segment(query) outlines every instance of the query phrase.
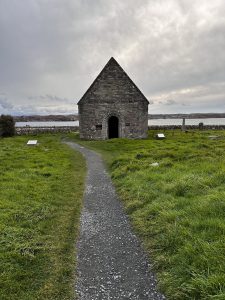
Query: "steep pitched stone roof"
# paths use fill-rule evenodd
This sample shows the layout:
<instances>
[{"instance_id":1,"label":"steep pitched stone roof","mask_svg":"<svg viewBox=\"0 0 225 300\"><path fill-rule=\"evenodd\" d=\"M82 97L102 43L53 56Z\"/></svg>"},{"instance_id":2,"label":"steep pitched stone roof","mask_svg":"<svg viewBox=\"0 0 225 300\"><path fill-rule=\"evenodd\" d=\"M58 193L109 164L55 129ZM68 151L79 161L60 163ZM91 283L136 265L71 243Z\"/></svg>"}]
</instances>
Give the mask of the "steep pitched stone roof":
<instances>
[{"instance_id":1,"label":"steep pitched stone roof","mask_svg":"<svg viewBox=\"0 0 225 300\"><path fill-rule=\"evenodd\" d=\"M111 57L107 64L105 66L96 78L88 89L82 97L77 104L79 105L79 104L87 99L89 94L94 88L99 79L99 78L103 77L106 73L108 73L110 69L117 67L117 69L121 74L122 75L126 77L128 82L135 88L137 93L139 93L139 94L144 101L147 101L148 104L149 102L142 92L139 89L134 83L123 69L116 60L112 57Z\"/></svg>"}]
</instances>

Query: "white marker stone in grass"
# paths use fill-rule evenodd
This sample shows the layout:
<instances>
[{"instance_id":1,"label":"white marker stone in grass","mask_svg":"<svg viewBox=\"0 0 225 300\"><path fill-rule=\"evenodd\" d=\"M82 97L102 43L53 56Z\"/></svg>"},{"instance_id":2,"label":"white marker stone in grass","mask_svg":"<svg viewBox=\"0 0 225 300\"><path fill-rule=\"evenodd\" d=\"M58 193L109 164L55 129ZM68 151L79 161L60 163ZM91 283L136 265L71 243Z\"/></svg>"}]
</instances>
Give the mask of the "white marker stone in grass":
<instances>
[{"instance_id":1,"label":"white marker stone in grass","mask_svg":"<svg viewBox=\"0 0 225 300\"><path fill-rule=\"evenodd\" d=\"M165 139L165 135L162 133L158 133L157 135L156 133L156 138L159 139Z\"/></svg>"},{"instance_id":2,"label":"white marker stone in grass","mask_svg":"<svg viewBox=\"0 0 225 300\"><path fill-rule=\"evenodd\" d=\"M157 167L159 166L159 163L157 162L153 162L155 163L151 163L150 166Z\"/></svg>"},{"instance_id":3,"label":"white marker stone in grass","mask_svg":"<svg viewBox=\"0 0 225 300\"><path fill-rule=\"evenodd\" d=\"M27 145L37 145L37 142L39 141L35 140L28 140Z\"/></svg>"}]
</instances>

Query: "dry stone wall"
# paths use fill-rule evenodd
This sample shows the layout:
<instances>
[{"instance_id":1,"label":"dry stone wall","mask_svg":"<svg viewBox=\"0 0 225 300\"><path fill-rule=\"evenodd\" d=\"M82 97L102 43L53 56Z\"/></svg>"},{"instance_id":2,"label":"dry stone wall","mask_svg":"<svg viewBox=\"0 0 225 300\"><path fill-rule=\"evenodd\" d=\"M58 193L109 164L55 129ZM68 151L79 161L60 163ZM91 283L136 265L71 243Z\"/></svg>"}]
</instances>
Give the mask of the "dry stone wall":
<instances>
[{"instance_id":1,"label":"dry stone wall","mask_svg":"<svg viewBox=\"0 0 225 300\"><path fill-rule=\"evenodd\" d=\"M152 125L147 127L149 128L147 129L152 130L172 130L181 129L182 127L182 125ZM203 125L203 130L225 130L225 125ZM185 125L185 129L188 130L194 130L199 129L199 125Z\"/></svg>"},{"instance_id":2,"label":"dry stone wall","mask_svg":"<svg viewBox=\"0 0 225 300\"><path fill-rule=\"evenodd\" d=\"M77 126L65 126L61 127L53 126L51 127L16 127L16 134L19 135L30 135L30 134L34 135L44 133L66 133L77 132L79 131L79 127Z\"/></svg>"},{"instance_id":3,"label":"dry stone wall","mask_svg":"<svg viewBox=\"0 0 225 300\"><path fill-rule=\"evenodd\" d=\"M32 134L32 135L44 133L64 133L79 132L79 126L73 126L69 127L17 127L16 130L16 134L19 135L27 135ZM160 131L165 130L176 130L181 129L181 125L159 125L157 126L148 126L149 131L150 130L156 130ZM204 130L225 130L225 125L204 125ZM188 130L194 130L199 129L199 125L187 125L186 128Z\"/></svg>"}]
</instances>

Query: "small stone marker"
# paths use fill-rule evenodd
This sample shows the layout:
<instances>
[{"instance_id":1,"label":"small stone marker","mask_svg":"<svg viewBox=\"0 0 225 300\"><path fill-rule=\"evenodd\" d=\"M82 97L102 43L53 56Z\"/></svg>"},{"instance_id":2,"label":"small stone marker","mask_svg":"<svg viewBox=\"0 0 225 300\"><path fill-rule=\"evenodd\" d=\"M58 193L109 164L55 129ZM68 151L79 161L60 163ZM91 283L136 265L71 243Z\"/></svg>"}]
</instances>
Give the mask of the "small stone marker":
<instances>
[{"instance_id":1,"label":"small stone marker","mask_svg":"<svg viewBox=\"0 0 225 300\"><path fill-rule=\"evenodd\" d=\"M156 138L159 139L165 139L165 135L162 133L158 133L157 135L156 133Z\"/></svg>"},{"instance_id":2,"label":"small stone marker","mask_svg":"<svg viewBox=\"0 0 225 300\"><path fill-rule=\"evenodd\" d=\"M186 131L185 120L185 118L183 118L181 130L184 131Z\"/></svg>"},{"instance_id":3,"label":"small stone marker","mask_svg":"<svg viewBox=\"0 0 225 300\"><path fill-rule=\"evenodd\" d=\"M160 165L159 164L158 162L153 162L155 163L151 163L150 166L156 167Z\"/></svg>"},{"instance_id":4,"label":"small stone marker","mask_svg":"<svg viewBox=\"0 0 225 300\"><path fill-rule=\"evenodd\" d=\"M202 121L200 124L199 122L199 130L203 130L204 129L204 125Z\"/></svg>"},{"instance_id":5,"label":"small stone marker","mask_svg":"<svg viewBox=\"0 0 225 300\"><path fill-rule=\"evenodd\" d=\"M27 143L27 145L37 145L37 140L29 140Z\"/></svg>"}]
</instances>

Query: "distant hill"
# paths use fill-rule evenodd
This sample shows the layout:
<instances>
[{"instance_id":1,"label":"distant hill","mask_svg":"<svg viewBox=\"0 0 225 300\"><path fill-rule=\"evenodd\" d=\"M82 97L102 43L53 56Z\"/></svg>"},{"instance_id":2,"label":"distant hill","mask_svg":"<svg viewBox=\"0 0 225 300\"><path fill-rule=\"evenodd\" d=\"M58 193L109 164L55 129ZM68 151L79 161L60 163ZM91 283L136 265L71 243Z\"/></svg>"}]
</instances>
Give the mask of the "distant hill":
<instances>
[{"instance_id":1,"label":"distant hill","mask_svg":"<svg viewBox=\"0 0 225 300\"><path fill-rule=\"evenodd\" d=\"M148 114L148 119L184 119L182 118L189 119L194 119L221 118L225 118L225 113L194 113L190 114ZM20 116L14 116L15 123L16 122L24 122L41 121L45 122L50 121L75 121L79 120L78 114L70 114L68 115L44 115L46 116L40 115Z\"/></svg>"},{"instance_id":2,"label":"distant hill","mask_svg":"<svg viewBox=\"0 0 225 300\"><path fill-rule=\"evenodd\" d=\"M16 122L24 122L41 121L45 122L50 121L77 121L78 119L78 115L75 115L72 114L68 115L44 115L46 116L40 115L22 116L14 116L15 123Z\"/></svg>"}]
</instances>

